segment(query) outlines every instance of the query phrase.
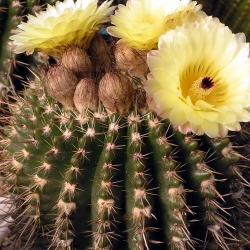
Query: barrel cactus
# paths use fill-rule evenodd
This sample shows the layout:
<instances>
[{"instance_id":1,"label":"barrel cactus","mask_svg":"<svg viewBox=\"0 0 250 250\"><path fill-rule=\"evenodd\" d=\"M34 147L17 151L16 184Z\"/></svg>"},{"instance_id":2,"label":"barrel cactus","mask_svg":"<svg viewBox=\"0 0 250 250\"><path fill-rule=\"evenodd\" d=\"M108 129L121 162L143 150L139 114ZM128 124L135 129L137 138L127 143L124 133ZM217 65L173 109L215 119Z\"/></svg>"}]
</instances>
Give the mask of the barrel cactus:
<instances>
[{"instance_id":1,"label":"barrel cactus","mask_svg":"<svg viewBox=\"0 0 250 250\"><path fill-rule=\"evenodd\" d=\"M66 0L58 3L18 26L19 31L11 37L17 53L40 51L48 56L49 60L42 72L27 82L23 94L13 94L13 100L8 104L11 116L6 117L7 124L2 129L2 172L5 178L5 190L9 204L6 220L9 226L9 235L1 249L57 249L68 250L93 249L97 250L120 249L146 250L157 249L183 250L190 249L225 250L250 249L250 225L249 203L250 199L249 142L250 70L249 47L243 34L235 34L217 19L207 15L196 2L171 0L146 0L128 1L126 5L112 6L110 0L99 4L95 0L81 1ZM106 33L100 31L107 26Z\"/></svg>"}]
</instances>

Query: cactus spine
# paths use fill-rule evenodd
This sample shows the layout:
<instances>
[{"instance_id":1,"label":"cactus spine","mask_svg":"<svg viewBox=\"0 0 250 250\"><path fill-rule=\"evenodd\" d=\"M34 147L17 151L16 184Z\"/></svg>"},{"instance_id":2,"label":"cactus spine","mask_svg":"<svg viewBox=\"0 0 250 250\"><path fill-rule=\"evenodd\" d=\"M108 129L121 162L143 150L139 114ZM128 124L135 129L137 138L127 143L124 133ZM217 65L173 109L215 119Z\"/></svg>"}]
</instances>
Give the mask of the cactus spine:
<instances>
[{"instance_id":1,"label":"cactus spine","mask_svg":"<svg viewBox=\"0 0 250 250\"><path fill-rule=\"evenodd\" d=\"M155 247L159 249L195 249L200 243L200 239L206 249L238 249L249 244L249 216L248 211L249 179L247 153L247 137L235 134L232 138L213 139L180 134L166 121L162 120L151 112L142 115L137 109L131 111L126 120L118 114L108 115L100 105L96 112L86 111L81 116L72 110L64 110L61 105L47 95L38 79L24 91L24 98L17 97L17 104L10 104L12 112L11 125L4 130L7 137L2 141L5 160L4 170L9 191L13 193L15 200L11 213L16 222L10 228L16 239L7 249L13 249L17 246L21 249L88 249L112 249L118 247L125 249L151 249ZM236 139L244 148L234 147ZM248 130L246 126L244 135L248 136Z\"/></svg>"}]
</instances>

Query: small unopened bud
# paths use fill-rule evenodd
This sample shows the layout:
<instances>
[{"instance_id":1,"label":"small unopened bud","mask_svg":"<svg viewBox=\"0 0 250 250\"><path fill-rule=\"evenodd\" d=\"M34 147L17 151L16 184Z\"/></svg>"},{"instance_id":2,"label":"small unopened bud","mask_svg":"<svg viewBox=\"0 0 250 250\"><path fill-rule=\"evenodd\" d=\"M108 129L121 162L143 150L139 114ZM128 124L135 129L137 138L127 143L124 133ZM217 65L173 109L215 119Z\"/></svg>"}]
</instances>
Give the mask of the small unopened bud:
<instances>
[{"instance_id":1,"label":"small unopened bud","mask_svg":"<svg viewBox=\"0 0 250 250\"><path fill-rule=\"evenodd\" d=\"M51 66L46 75L45 82L45 84L48 94L55 99L61 103L66 107L64 108L73 108L74 106L73 101L73 97L78 81L77 77L69 70L66 68L60 65L56 65L52 67Z\"/></svg>"},{"instance_id":2,"label":"small unopened bud","mask_svg":"<svg viewBox=\"0 0 250 250\"><path fill-rule=\"evenodd\" d=\"M95 72L99 72L104 69L106 70L110 69L111 65L111 55L110 50L108 46L102 37L98 34L96 34L93 39L90 45L90 52L92 64Z\"/></svg>"},{"instance_id":3,"label":"small unopened bud","mask_svg":"<svg viewBox=\"0 0 250 250\"><path fill-rule=\"evenodd\" d=\"M84 50L78 47L70 47L66 50L64 51L61 62L63 66L72 71L78 79L79 80L85 77L90 77L91 75L92 69L92 65L88 55L87 54Z\"/></svg>"},{"instance_id":4,"label":"small unopened bud","mask_svg":"<svg viewBox=\"0 0 250 250\"><path fill-rule=\"evenodd\" d=\"M117 65L122 71L126 72L132 77L136 76L142 79L145 79L149 71L149 69L146 62L146 57L147 51L144 51L136 50L123 44L117 44L114 53Z\"/></svg>"},{"instance_id":5,"label":"small unopened bud","mask_svg":"<svg viewBox=\"0 0 250 250\"><path fill-rule=\"evenodd\" d=\"M147 94L146 95L146 100L147 108L150 110L155 111L157 112L159 107L154 101L153 97Z\"/></svg>"},{"instance_id":6,"label":"small unopened bud","mask_svg":"<svg viewBox=\"0 0 250 250\"><path fill-rule=\"evenodd\" d=\"M75 105L75 106L79 112L80 113L82 114L87 107L93 111L96 111L98 106L98 92L97 87L91 78L83 78L78 84L75 91L73 100Z\"/></svg>"},{"instance_id":7,"label":"small unopened bud","mask_svg":"<svg viewBox=\"0 0 250 250\"><path fill-rule=\"evenodd\" d=\"M127 113L131 106L132 106L133 100L133 86L129 79L127 77L120 73L113 73L109 72L104 75L99 84L99 89L98 91L99 97L103 104L109 111L118 113L122 115L123 114Z\"/></svg>"}]
</instances>

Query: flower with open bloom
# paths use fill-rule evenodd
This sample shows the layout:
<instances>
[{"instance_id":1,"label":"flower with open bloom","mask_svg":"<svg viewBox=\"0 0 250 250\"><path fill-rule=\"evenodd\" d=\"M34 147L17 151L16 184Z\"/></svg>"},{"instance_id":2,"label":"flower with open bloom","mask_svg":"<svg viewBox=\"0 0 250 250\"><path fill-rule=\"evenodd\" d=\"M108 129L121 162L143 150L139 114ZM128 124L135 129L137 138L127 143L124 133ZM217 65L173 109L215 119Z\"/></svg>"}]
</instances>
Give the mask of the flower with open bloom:
<instances>
[{"instance_id":1,"label":"flower with open bloom","mask_svg":"<svg viewBox=\"0 0 250 250\"><path fill-rule=\"evenodd\" d=\"M187 23L182 26L168 32L160 37L158 51L151 51L148 55L147 61L150 71L148 79L145 83L145 88L148 94L152 96L158 108L159 113L163 118L168 118L173 125L178 127L180 131L184 133L191 132L198 135L206 134L211 137L227 136L228 130L237 131L241 129L240 122L246 122L250 121L250 69L249 44L245 42L245 34L233 34L228 27L220 23L218 19L214 19L210 17L206 17L201 23Z\"/></svg>"},{"instance_id":2,"label":"flower with open bloom","mask_svg":"<svg viewBox=\"0 0 250 250\"><path fill-rule=\"evenodd\" d=\"M160 35L164 34L167 30L172 29L179 25L180 25L189 20L196 20L201 14L204 15L206 14L200 11L202 5L196 5L196 1L186 0L128 0L126 6L122 5L118 5L119 9L111 17L111 21L114 25L107 28L107 30L112 36L120 38L119 43L123 43L136 49L147 50L156 49Z\"/></svg>"},{"instance_id":3,"label":"flower with open bloom","mask_svg":"<svg viewBox=\"0 0 250 250\"><path fill-rule=\"evenodd\" d=\"M27 23L22 22L18 27L18 33L10 37L16 47L14 52L19 53L25 52L28 54L32 54L35 49L50 55L58 53L57 48L61 48L69 45L83 48L87 48L93 36L102 24L109 21L109 17L113 12L115 7L110 7L112 1L105 1L102 5L98 7L98 0L78 0L74 2L73 0L66 0L63 2L58 2L53 6L48 5L47 10L36 14L36 16L28 15L28 19Z\"/></svg>"}]
</instances>

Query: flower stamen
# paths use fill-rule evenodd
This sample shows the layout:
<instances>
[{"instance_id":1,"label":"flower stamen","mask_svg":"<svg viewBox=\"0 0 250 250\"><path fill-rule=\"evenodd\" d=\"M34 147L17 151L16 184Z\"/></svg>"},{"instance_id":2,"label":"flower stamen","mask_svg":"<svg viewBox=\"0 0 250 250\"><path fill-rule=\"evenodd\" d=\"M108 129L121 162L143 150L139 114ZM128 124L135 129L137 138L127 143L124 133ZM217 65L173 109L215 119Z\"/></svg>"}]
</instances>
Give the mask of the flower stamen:
<instances>
[{"instance_id":1,"label":"flower stamen","mask_svg":"<svg viewBox=\"0 0 250 250\"><path fill-rule=\"evenodd\" d=\"M198 98L204 100L204 98L212 92L214 86L214 82L212 78L208 77L200 77L198 80L194 81L195 82L191 85L191 89L190 90L196 95L198 95Z\"/></svg>"}]
</instances>

